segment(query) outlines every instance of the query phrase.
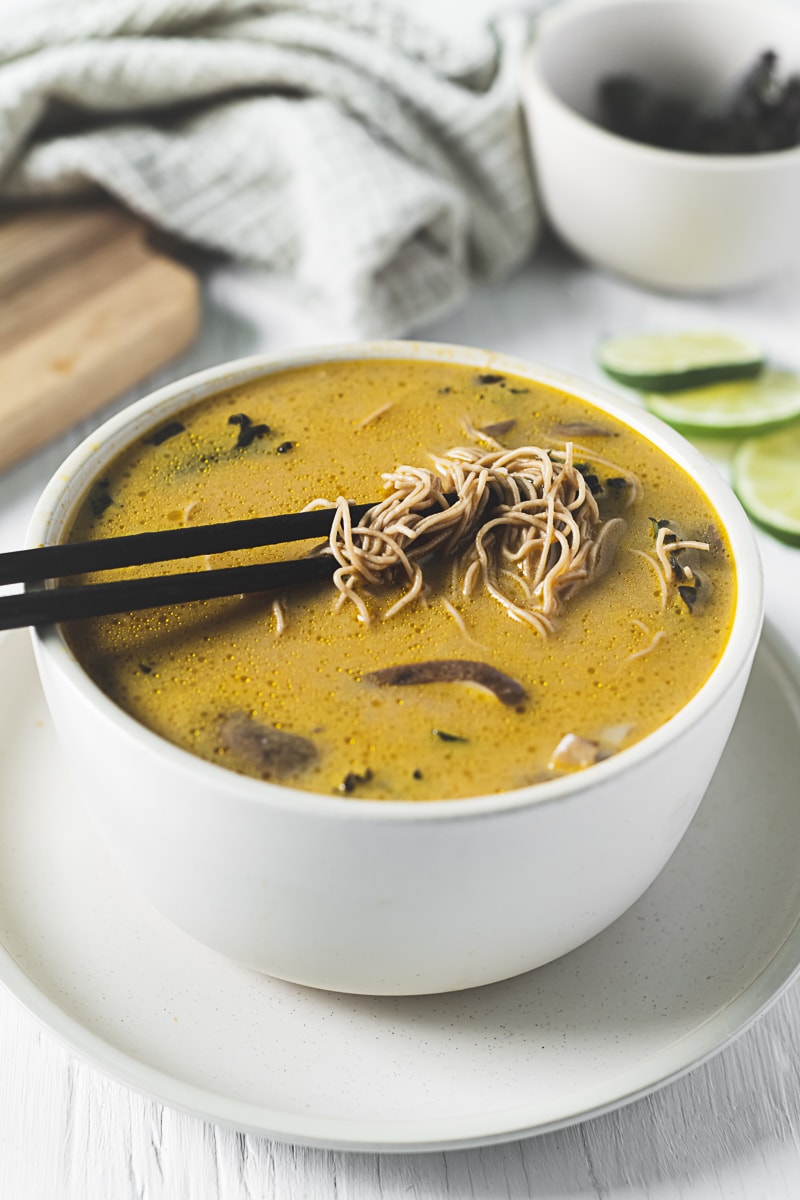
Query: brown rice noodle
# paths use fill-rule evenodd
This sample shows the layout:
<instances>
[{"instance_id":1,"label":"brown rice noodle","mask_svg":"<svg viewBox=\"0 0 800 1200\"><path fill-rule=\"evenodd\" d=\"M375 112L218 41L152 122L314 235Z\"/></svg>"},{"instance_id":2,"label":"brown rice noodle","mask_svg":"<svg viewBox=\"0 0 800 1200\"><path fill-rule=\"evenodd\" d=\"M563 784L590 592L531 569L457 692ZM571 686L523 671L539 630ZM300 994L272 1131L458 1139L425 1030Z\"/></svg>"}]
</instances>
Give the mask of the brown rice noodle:
<instances>
[{"instance_id":1,"label":"brown rice noodle","mask_svg":"<svg viewBox=\"0 0 800 1200\"><path fill-rule=\"evenodd\" d=\"M422 562L432 556L455 557L461 594L468 597L479 583L504 607L511 618L547 635L564 603L608 568L598 560L605 528L620 519L602 520L596 500L575 462L572 442L557 450L530 445L506 450L488 435L469 427L469 432L492 448L458 447L432 459L433 469L403 465L382 476L388 496L370 509L359 525L353 526L347 500L339 496L329 541L319 552L333 555L338 565L332 578L338 591L337 609L349 600L356 608L359 619L368 624L372 617L364 595L364 590L403 581L408 585L402 596L383 613L383 620L393 616L419 598L424 586ZM641 486L636 476L603 459L601 464L626 481L626 505L641 497ZM602 460L580 448L594 466ZM316 500L308 508L330 505L330 501Z\"/></svg>"},{"instance_id":2,"label":"brown rice noodle","mask_svg":"<svg viewBox=\"0 0 800 1200\"><path fill-rule=\"evenodd\" d=\"M710 546L708 542L682 539L677 533L668 526L661 525L656 535L656 554L663 568L667 579L674 575L677 569L682 572L681 578L687 582L691 582L694 577L691 567L684 564L674 564L674 560L669 557L683 550L690 549L709 552Z\"/></svg>"}]
</instances>

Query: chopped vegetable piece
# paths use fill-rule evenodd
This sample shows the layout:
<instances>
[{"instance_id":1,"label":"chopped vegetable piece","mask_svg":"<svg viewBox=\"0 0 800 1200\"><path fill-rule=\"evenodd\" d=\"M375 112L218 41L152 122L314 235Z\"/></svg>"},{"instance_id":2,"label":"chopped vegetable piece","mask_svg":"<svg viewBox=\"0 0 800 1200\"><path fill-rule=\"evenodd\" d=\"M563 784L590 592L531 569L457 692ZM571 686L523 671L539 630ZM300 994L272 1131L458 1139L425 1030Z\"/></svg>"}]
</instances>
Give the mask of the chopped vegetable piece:
<instances>
[{"instance_id":1,"label":"chopped vegetable piece","mask_svg":"<svg viewBox=\"0 0 800 1200\"><path fill-rule=\"evenodd\" d=\"M766 436L745 441L738 449L733 461L733 483L735 491L750 516L776 536L793 544L800 544L800 423L785 430Z\"/></svg>"},{"instance_id":2,"label":"chopped vegetable piece","mask_svg":"<svg viewBox=\"0 0 800 1200\"><path fill-rule=\"evenodd\" d=\"M503 374L484 373L482 374L478 374L476 378L478 383L484 385L490 385L503 384L506 382L506 378Z\"/></svg>"},{"instance_id":3,"label":"chopped vegetable piece","mask_svg":"<svg viewBox=\"0 0 800 1200\"><path fill-rule=\"evenodd\" d=\"M457 742L464 743L469 742L467 738L444 731L437 728L435 728L430 732L441 740L447 742Z\"/></svg>"},{"instance_id":4,"label":"chopped vegetable piece","mask_svg":"<svg viewBox=\"0 0 800 1200\"><path fill-rule=\"evenodd\" d=\"M583 769L609 756L603 750L599 742L588 739L572 733L567 733L560 741L556 747L548 764L549 769L568 770Z\"/></svg>"},{"instance_id":5,"label":"chopped vegetable piece","mask_svg":"<svg viewBox=\"0 0 800 1200\"><path fill-rule=\"evenodd\" d=\"M722 435L769 430L800 418L800 377L789 371L766 370L756 379L718 383L704 388L690 389L668 395L649 394L644 397L649 410L675 427L700 434Z\"/></svg>"},{"instance_id":6,"label":"chopped vegetable piece","mask_svg":"<svg viewBox=\"0 0 800 1200\"><path fill-rule=\"evenodd\" d=\"M602 342L598 351L598 363L612 378L630 387L649 392L670 392L725 380L755 377L764 367L763 349L748 339L723 332L697 332L634 334L615 337Z\"/></svg>"},{"instance_id":7,"label":"chopped vegetable piece","mask_svg":"<svg viewBox=\"0 0 800 1200\"><path fill-rule=\"evenodd\" d=\"M285 441L280 444L276 447L276 452L280 454L284 454L290 451L294 448L294 443L290 441Z\"/></svg>"},{"instance_id":8,"label":"chopped vegetable piece","mask_svg":"<svg viewBox=\"0 0 800 1200\"><path fill-rule=\"evenodd\" d=\"M619 750L624 742L631 734L636 727L631 723L618 723L618 724L606 727L600 731L601 743L615 750Z\"/></svg>"},{"instance_id":9,"label":"chopped vegetable piece","mask_svg":"<svg viewBox=\"0 0 800 1200\"><path fill-rule=\"evenodd\" d=\"M262 723L244 713L235 713L221 720L219 728L220 745L246 761L250 769L260 774L265 778L282 778L296 774L313 764L318 755L316 746L307 738Z\"/></svg>"},{"instance_id":10,"label":"chopped vegetable piece","mask_svg":"<svg viewBox=\"0 0 800 1200\"><path fill-rule=\"evenodd\" d=\"M485 688L492 692L500 702L508 706L520 706L527 698L527 693L518 681L486 663L471 660L447 659L397 665L365 674L363 679L381 686L407 686L430 683L451 682L470 682Z\"/></svg>"}]
</instances>

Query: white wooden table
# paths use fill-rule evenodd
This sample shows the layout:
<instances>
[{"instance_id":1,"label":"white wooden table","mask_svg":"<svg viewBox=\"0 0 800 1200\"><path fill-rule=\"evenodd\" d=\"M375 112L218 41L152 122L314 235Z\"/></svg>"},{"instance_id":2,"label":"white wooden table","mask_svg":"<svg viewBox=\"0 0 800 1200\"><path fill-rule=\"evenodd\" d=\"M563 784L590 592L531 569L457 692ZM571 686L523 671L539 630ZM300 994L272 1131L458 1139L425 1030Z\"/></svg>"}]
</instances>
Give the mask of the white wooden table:
<instances>
[{"instance_id":1,"label":"white wooden table","mask_svg":"<svg viewBox=\"0 0 800 1200\"><path fill-rule=\"evenodd\" d=\"M0 1197L4 1200L122 1200L159 1197L292 1200L340 1197L344 1200L532 1197L724 1200L795 1200L800 1190L800 986L796 983L733 1045L679 1081L616 1112L555 1133L485 1149L393 1156L301 1149L213 1126L134 1094L78 1060L0 988ZM600 380L592 355L600 335L619 329L720 327L740 330L762 340L772 357L800 369L800 274L791 274L759 290L719 299L687 300L656 296L595 272L550 242L512 279L478 294L456 314L414 332L425 339L482 345ZM208 277L203 332L193 350L158 378L163 381L227 358L330 339L274 290L231 269ZM0 551L19 545L36 495L69 449L88 432L84 426L0 478ZM800 555L761 535L771 619L800 652Z\"/></svg>"}]
</instances>

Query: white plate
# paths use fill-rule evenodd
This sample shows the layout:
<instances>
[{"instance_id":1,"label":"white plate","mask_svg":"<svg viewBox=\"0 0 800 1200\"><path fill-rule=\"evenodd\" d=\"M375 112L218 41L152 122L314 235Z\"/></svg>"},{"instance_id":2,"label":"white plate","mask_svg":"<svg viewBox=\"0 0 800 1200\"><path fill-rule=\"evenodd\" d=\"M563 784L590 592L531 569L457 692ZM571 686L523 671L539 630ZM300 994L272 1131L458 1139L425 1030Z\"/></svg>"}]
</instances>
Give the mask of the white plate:
<instances>
[{"instance_id":1,"label":"white plate","mask_svg":"<svg viewBox=\"0 0 800 1200\"><path fill-rule=\"evenodd\" d=\"M508 982L448 996L403 999L355 997L314 991L276 981L232 964L173 928L136 894L113 865L96 837L66 771L44 706L26 636L13 634L0 642L0 978L18 999L76 1052L103 1071L158 1100L243 1130L319 1146L381 1150L437 1149L505 1140L557 1127L612 1108L675 1077L724 1045L764 1008L793 976L800 962L800 672L794 656L772 633L762 643L739 721L708 795L675 857L641 901L602 935L558 962Z\"/></svg>"}]
</instances>

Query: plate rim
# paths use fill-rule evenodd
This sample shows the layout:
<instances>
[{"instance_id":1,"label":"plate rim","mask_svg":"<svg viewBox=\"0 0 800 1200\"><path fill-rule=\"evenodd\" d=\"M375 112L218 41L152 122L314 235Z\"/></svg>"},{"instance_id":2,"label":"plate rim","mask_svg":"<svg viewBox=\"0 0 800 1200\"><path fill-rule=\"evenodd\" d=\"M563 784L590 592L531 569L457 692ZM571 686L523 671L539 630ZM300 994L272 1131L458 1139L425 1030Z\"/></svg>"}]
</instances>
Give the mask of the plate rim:
<instances>
[{"instance_id":1,"label":"plate rim","mask_svg":"<svg viewBox=\"0 0 800 1200\"><path fill-rule=\"evenodd\" d=\"M608 1113L650 1095L712 1059L746 1032L783 994L800 975L800 914L770 959L749 983L695 1028L646 1058L635 1071L652 1075L635 1086L621 1086L634 1071L623 1071L618 1077L621 1087L604 1100L582 1103L579 1097L571 1110L546 1121L520 1122L521 1108L494 1109L486 1116L427 1118L416 1122L309 1116L230 1098L207 1088L181 1080L155 1066L145 1064L92 1031L39 988L0 940L0 986L69 1051L96 1070L151 1100L204 1120L257 1136L307 1147L339 1151L379 1153L412 1153L457 1150L509 1142L553 1132ZM800 704L800 661L794 648L772 622L766 621L757 654L766 656L772 673ZM25 639L24 631L0 633L0 658ZM676 1059L674 1069L662 1070L659 1065L668 1053ZM35 671L29 644L28 669ZM603 1085L594 1084L586 1093L597 1092Z\"/></svg>"}]
</instances>

